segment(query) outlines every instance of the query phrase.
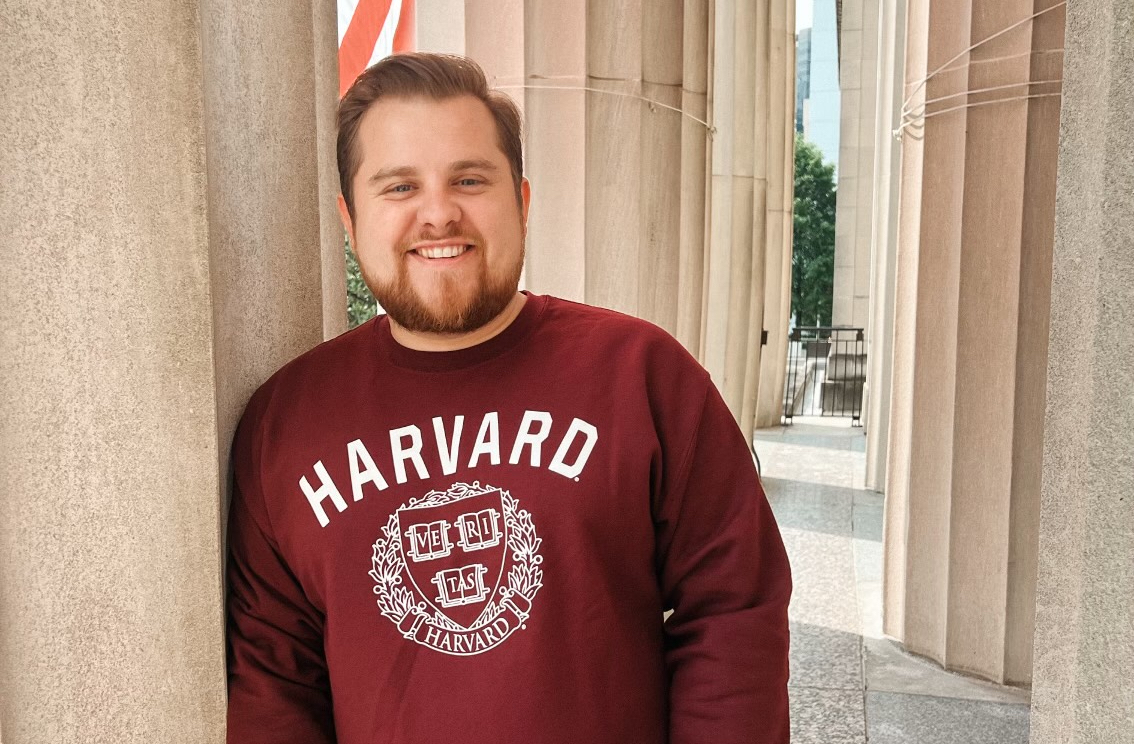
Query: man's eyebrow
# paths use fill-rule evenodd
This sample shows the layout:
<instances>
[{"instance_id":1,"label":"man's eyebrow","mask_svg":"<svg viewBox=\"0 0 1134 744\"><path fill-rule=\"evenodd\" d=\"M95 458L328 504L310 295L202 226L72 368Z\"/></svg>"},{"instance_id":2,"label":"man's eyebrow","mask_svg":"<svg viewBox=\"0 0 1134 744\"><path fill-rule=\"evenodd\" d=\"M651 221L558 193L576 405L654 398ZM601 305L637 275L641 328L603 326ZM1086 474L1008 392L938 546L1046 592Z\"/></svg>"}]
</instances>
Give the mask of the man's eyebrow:
<instances>
[{"instance_id":1,"label":"man's eyebrow","mask_svg":"<svg viewBox=\"0 0 1134 744\"><path fill-rule=\"evenodd\" d=\"M485 170L494 172L498 170L497 166L487 159L470 159L457 161L451 164L450 170L455 172L469 170Z\"/></svg>"},{"instance_id":2,"label":"man's eyebrow","mask_svg":"<svg viewBox=\"0 0 1134 744\"><path fill-rule=\"evenodd\" d=\"M391 167L381 169L368 178L368 184L372 185L386 179L393 178L402 178L416 174L416 169L411 166L404 165L402 166Z\"/></svg>"}]
</instances>

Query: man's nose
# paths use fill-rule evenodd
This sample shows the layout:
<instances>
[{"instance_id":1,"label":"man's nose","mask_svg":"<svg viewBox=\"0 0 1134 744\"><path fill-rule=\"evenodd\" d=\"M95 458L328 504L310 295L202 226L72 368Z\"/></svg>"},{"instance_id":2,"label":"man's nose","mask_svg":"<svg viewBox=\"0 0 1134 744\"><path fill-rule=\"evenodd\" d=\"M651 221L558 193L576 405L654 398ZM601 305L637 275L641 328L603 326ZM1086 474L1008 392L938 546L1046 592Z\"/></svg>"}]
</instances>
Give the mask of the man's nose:
<instances>
[{"instance_id":1,"label":"man's nose","mask_svg":"<svg viewBox=\"0 0 1134 744\"><path fill-rule=\"evenodd\" d=\"M437 229L443 229L460 221L462 215L460 207L453 194L447 188L433 188L425 190L419 202L419 220L423 226L430 226Z\"/></svg>"}]
</instances>

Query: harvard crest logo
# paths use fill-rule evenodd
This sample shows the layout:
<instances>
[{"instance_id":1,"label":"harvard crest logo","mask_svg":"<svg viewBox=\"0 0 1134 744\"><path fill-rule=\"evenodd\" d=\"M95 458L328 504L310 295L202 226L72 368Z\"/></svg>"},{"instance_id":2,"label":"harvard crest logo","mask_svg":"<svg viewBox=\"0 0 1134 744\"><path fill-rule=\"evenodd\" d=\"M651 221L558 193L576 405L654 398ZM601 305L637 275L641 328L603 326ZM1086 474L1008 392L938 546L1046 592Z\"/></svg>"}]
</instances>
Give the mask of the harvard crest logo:
<instances>
[{"instance_id":1,"label":"harvard crest logo","mask_svg":"<svg viewBox=\"0 0 1134 744\"><path fill-rule=\"evenodd\" d=\"M529 615L532 601L542 582L540 543L529 512L519 508L516 500L506 491L476 482L455 484L446 491L432 491L399 507L390 517L373 546L371 575L380 613L396 624L403 636L447 654L465 656L479 654L500 644L525 622Z\"/></svg>"}]
</instances>

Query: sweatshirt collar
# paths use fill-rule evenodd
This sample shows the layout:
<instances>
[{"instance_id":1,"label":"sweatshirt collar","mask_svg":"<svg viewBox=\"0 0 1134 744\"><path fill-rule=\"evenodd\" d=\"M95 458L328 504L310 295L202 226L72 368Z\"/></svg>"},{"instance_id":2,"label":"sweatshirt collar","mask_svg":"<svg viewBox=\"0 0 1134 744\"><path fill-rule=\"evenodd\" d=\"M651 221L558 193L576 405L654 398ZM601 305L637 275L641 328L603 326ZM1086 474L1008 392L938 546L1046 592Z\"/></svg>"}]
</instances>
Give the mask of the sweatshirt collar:
<instances>
[{"instance_id":1,"label":"sweatshirt collar","mask_svg":"<svg viewBox=\"0 0 1134 744\"><path fill-rule=\"evenodd\" d=\"M503 354L525 339L536 326L546 305L547 297L524 291L527 299L516 318L500 333L484 342L467 348L450 351L423 351L411 349L400 344L393 338L388 317L383 315L375 319L374 325L379 353L398 367L429 372L443 372L468 368Z\"/></svg>"}]
</instances>

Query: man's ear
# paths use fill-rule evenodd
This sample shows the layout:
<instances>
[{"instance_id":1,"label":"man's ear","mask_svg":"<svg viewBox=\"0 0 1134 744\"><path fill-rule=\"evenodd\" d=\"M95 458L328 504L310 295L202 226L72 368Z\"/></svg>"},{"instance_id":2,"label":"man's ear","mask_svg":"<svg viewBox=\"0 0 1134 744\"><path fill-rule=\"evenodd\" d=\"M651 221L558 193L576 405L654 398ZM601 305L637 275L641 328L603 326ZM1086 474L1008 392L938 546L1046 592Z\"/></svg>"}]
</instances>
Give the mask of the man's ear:
<instances>
[{"instance_id":1,"label":"man's ear","mask_svg":"<svg viewBox=\"0 0 1134 744\"><path fill-rule=\"evenodd\" d=\"M531 191L530 182L526 177L521 180L520 192L521 196L522 220L525 232L526 232L531 196Z\"/></svg>"},{"instance_id":2,"label":"man's ear","mask_svg":"<svg viewBox=\"0 0 1134 744\"><path fill-rule=\"evenodd\" d=\"M353 250L355 247L355 236L352 219L344 197L340 192L337 199L337 203L341 221L346 232L349 238Z\"/></svg>"}]
</instances>

